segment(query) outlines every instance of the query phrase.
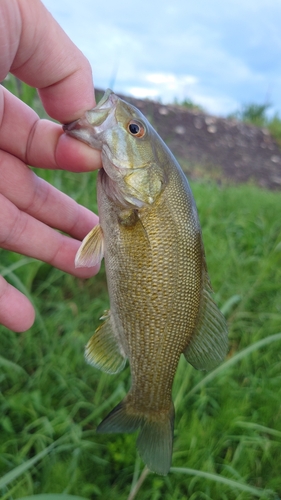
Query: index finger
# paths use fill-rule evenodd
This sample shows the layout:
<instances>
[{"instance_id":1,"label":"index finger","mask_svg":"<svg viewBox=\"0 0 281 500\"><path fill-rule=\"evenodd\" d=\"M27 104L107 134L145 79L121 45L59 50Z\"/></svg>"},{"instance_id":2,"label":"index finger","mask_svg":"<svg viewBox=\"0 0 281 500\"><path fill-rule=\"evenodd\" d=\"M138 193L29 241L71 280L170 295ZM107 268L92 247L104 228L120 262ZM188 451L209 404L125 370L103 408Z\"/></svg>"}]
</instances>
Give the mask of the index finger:
<instances>
[{"instance_id":1,"label":"index finger","mask_svg":"<svg viewBox=\"0 0 281 500\"><path fill-rule=\"evenodd\" d=\"M6 70L6 74L0 74L2 80L10 69L13 74L28 84L39 89L39 93L44 107L50 116L63 123L69 122L81 116L84 111L95 106L94 92L91 68L87 59L69 38L45 7L40 0L1 0L0 5L0 19L5 21L1 23L0 44L1 63Z\"/></svg>"}]
</instances>

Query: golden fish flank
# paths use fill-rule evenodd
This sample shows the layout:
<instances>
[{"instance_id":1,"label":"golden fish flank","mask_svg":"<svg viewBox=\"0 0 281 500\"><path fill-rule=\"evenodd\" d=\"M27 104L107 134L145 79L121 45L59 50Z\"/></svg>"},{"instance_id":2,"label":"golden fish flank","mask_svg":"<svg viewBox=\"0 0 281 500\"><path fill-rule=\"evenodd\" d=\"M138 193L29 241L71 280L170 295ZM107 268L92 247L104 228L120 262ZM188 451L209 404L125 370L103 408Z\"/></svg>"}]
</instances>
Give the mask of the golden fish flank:
<instances>
[{"instance_id":1,"label":"golden fish flank","mask_svg":"<svg viewBox=\"0 0 281 500\"><path fill-rule=\"evenodd\" d=\"M139 429L137 445L141 457L151 470L160 474L167 474L171 465L173 434L174 409L171 397L172 384L181 353L195 368L206 370L213 368L223 359L227 351L227 328L225 320L211 297L211 288L207 271L199 221L195 204L187 179L170 151L140 111L108 90L96 108L89 111L79 120L63 127L67 133L102 151L103 168L99 171L97 185L100 222L83 241L76 257L76 266L92 266L101 260L104 254L110 302L110 311L106 312L102 323L86 346L86 359L96 367L109 373L117 373L124 368L127 357L130 364L132 382L130 391L125 398L99 425L97 431L101 433L133 432Z\"/></svg>"}]
</instances>

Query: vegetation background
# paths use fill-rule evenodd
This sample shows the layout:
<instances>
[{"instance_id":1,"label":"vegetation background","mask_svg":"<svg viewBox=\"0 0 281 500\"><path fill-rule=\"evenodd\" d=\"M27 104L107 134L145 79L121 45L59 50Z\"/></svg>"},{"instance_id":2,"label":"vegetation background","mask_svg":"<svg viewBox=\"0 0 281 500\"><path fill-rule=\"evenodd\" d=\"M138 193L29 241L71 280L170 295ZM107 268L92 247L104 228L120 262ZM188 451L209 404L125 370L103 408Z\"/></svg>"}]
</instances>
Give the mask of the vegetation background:
<instances>
[{"instance_id":1,"label":"vegetation background","mask_svg":"<svg viewBox=\"0 0 281 500\"><path fill-rule=\"evenodd\" d=\"M31 299L37 311L35 325L25 334L17 334L0 327L0 500L28 499L33 500L125 499L162 500L246 500L258 498L266 500L281 498L281 476L280 472L281 438L281 193L263 190L253 185L219 185L202 175L202 180L191 183L201 222L209 270L217 302L228 320L230 349L227 359L211 373L197 372L182 359L178 367L173 390L176 412L173 466L167 477L150 474L136 454L135 435L96 435L95 430L98 423L124 396L130 385L129 367L117 376L110 376L94 369L86 364L83 356L84 346L97 326L104 309L109 308L104 269L96 277L87 281L77 279L36 260L0 250L0 273ZM37 170L39 175L93 211L97 210L95 194L95 173L74 174L67 172ZM35 91L11 78L3 84L43 115Z\"/></svg>"}]
</instances>

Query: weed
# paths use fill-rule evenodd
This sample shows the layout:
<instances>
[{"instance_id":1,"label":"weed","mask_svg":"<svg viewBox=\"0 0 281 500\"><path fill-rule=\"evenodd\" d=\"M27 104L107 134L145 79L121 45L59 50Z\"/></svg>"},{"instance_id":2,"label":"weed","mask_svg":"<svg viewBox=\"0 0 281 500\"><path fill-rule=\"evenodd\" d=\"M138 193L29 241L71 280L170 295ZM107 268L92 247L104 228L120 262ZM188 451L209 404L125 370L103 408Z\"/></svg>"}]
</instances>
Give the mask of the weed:
<instances>
[{"instance_id":1,"label":"weed","mask_svg":"<svg viewBox=\"0 0 281 500\"><path fill-rule=\"evenodd\" d=\"M277 112L273 117L269 117L267 112L271 106L269 103L260 104L252 103L248 103L250 104L243 105L240 110L230 115L229 118L235 118L244 122L260 127L267 128L270 133L275 139L278 145L281 147L281 120Z\"/></svg>"},{"instance_id":2,"label":"weed","mask_svg":"<svg viewBox=\"0 0 281 500\"><path fill-rule=\"evenodd\" d=\"M77 500L70 495L91 499L134 498L138 495L143 500L180 500L185 497L191 500L227 500L278 499L281 495L280 465L278 458L281 452L281 406L280 399L281 375L280 334L281 314L280 286L281 278L281 194L264 191L252 186L220 187L212 183L193 183L192 187L199 210L209 270L217 302L226 315L229 326L230 349L227 359L215 370L208 374L196 371L181 358L175 379L173 391L176 413L173 466L168 477L158 477L144 469L135 449L135 435L96 435L95 428L108 411L123 398L129 387L129 369L113 377L98 371L86 364L83 356L84 346L94 331L108 302L104 269L93 279L82 281L38 261L0 250L1 273L31 298L38 313L34 326L25 334L15 334L0 326L0 495L2 500L13 500L25 497L43 500ZM96 173L76 174L58 171L38 171L39 175L96 212L95 189Z\"/></svg>"}]
</instances>

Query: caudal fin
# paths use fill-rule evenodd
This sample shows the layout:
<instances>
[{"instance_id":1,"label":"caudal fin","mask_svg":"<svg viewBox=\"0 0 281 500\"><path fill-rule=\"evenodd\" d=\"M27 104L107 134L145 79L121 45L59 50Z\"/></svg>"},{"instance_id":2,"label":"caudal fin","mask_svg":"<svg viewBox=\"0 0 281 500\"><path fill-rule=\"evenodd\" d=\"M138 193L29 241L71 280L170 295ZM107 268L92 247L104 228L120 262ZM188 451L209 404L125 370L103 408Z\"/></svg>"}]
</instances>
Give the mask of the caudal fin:
<instances>
[{"instance_id":1,"label":"caudal fin","mask_svg":"<svg viewBox=\"0 0 281 500\"><path fill-rule=\"evenodd\" d=\"M165 475L168 473L171 466L173 445L174 410L173 404L172 402L170 411L162 412L156 421L156 417L151 418L147 417L144 421L137 439L137 448L142 459L150 470L161 475Z\"/></svg>"},{"instance_id":2,"label":"caudal fin","mask_svg":"<svg viewBox=\"0 0 281 500\"><path fill-rule=\"evenodd\" d=\"M137 413L126 398L114 408L101 423L97 429L97 433L129 433L134 432L140 428L140 431L137 440L137 448L141 457L151 471L161 475L166 475L169 471L171 464L173 443L174 409L172 401L169 410L159 412L147 413Z\"/></svg>"}]
</instances>

